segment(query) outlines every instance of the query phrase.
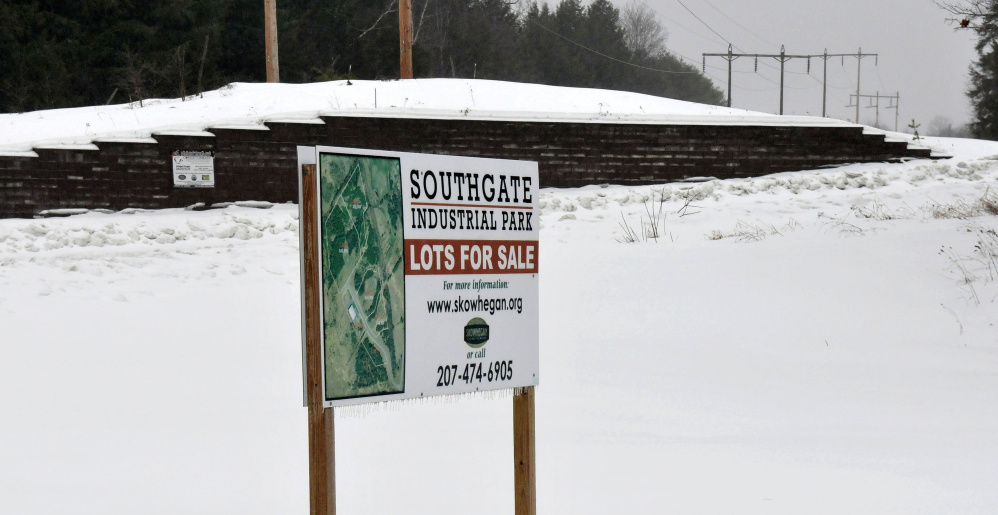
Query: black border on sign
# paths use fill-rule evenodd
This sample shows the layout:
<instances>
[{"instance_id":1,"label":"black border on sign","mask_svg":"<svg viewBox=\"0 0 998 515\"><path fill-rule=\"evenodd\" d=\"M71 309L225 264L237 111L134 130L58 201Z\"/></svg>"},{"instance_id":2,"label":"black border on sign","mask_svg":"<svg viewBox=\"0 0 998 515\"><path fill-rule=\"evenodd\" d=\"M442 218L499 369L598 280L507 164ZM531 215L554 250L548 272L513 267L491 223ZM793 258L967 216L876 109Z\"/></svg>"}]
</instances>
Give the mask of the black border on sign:
<instances>
[{"instance_id":1,"label":"black border on sign","mask_svg":"<svg viewBox=\"0 0 998 515\"><path fill-rule=\"evenodd\" d=\"M401 365L402 375L402 390L393 392L328 398L326 385L326 351L324 309L324 287L322 259L324 248L322 220L322 171L321 167L322 156L326 155L384 159L393 159L399 163L399 183L401 189L403 182L404 174L401 155L378 155L361 152L354 153L321 151L317 149L316 170L315 176L316 182L317 204L316 208L319 257L319 282L320 294L319 319L321 331L321 353L322 387L324 403L354 399L371 398L405 394L406 388L406 364L409 348L405 349ZM405 222L400 223L402 230L402 252L404 261ZM405 273L403 264L403 294L402 303L405 316ZM400 197L400 214L405 204ZM407 330L403 330L403 337L407 339Z\"/></svg>"}]
</instances>

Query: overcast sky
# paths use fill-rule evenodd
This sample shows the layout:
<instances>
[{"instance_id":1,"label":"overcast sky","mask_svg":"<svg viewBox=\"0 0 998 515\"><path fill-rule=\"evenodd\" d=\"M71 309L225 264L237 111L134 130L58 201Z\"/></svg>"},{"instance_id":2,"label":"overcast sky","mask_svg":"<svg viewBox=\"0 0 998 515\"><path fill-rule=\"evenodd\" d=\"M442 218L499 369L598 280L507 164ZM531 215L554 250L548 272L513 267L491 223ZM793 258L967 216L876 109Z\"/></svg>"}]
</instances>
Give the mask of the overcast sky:
<instances>
[{"instance_id":1,"label":"overcast sky","mask_svg":"<svg viewBox=\"0 0 998 515\"><path fill-rule=\"evenodd\" d=\"M900 130L905 131L912 118L922 125L923 135L933 117L942 115L961 125L969 120L969 105L965 94L968 78L967 68L975 56L973 32L955 30L945 21L950 15L927 0L646 0L669 32L667 47L674 53L686 57L700 67L702 53L726 53L729 41L735 46L735 52L778 54L782 44L790 54L856 53L861 46L863 52L879 54L862 60L861 94L900 95ZM754 72L754 58L740 58L734 62L732 107L775 113L779 110L779 61L760 58L758 74ZM809 78L805 59L795 59L786 63L784 114L822 115L822 59L811 59ZM851 57L828 59L828 117L853 120L856 108L845 107L856 90L857 58ZM727 91L727 61L714 57L707 59L707 72L721 90ZM884 109L890 101L882 99L880 113L880 124L893 129L894 109ZM864 98L860 112L861 123L873 124L876 112ZM610 0L621 8L632 0Z\"/></svg>"}]
</instances>

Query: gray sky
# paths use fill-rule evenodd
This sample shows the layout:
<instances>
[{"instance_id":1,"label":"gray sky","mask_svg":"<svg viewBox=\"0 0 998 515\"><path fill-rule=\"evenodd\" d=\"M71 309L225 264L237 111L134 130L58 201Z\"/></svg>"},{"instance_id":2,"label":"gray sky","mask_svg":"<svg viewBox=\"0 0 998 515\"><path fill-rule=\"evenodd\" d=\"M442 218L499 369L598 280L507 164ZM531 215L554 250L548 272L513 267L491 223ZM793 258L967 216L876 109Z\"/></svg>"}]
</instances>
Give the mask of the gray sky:
<instances>
[{"instance_id":1,"label":"gray sky","mask_svg":"<svg viewBox=\"0 0 998 515\"><path fill-rule=\"evenodd\" d=\"M955 31L944 21L951 16L929 0L684 0L681 2L711 28L707 28L676 0L646 0L669 32L667 48L701 66L701 53L726 53L728 44L711 29L736 46L735 52L778 54L782 43L790 54L855 53L861 46L864 53L878 53L877 62L872 57L862 59L861 94L900 94L900 130L905 131L912 118L922 125L920 131L924 134L934 116L942 115L961 125L970 119L970 108L965 93L968 79L967 68L975 57L973 32ZM779 62L774 59L759 59L759 73L754 73L754 58L740 58L733 63L732 107L775 113L779 107ZM809 78L805 59L796 59L786 63L784 114L822 115L822 59L812 59ZM846 107L856 90L857 58L828 60L828 117L852 120L856 109ZM707 72L720 89L727 91L727 62L715 56L707 59ZM893 129L894 109L883 109L889 102L883 99L880 111L880 124ZM873 124L876 109L865 107L870 100L864 99L860 114L861 123ZM612 0L620 8L632 0Z\"/></svg>"}]
</instances>

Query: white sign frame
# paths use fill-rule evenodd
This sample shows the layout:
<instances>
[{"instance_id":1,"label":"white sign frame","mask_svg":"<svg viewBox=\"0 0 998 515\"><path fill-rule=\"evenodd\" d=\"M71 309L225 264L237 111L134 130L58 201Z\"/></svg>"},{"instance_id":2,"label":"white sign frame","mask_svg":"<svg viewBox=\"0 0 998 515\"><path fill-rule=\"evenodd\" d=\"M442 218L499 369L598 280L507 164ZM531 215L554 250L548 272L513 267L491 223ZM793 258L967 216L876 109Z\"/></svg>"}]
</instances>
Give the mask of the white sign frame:
<instances>
[{"instance_id":1,"label":"white sign frame","mask_svg":"<svg viewBox=\"0 0 998 515\"><path fill-rule=\"evenodd\" d=\"M398 160L402 203L401 237L403 241L404 277L404 349L401 367L401 380L381 360L389 382L402 383L401 391L336 397L327 388L327 351L331 360L338 359L327 340L326 279L320 277L321 300L323 407L332 407L533 386L539 381L539 176L536 162L504 160L317 146L314 155L317 171L315 178L319 207L316 211L318 248L345 244L323 240L322 155ZM354 280L349 299L331 302L330 310L348 309L350 316L330 315L335 334L350 335L343 321L353 321L357 334L373 334L369 321L358 321L365 301L359 303ZM446 179L450 184L448 199L439 189L431 194L433 185L441 186ZM388 349L382 340L380 347L370 343L379 357ZM338 198L331 201L330 210L345 200ZM441 227L439 218L446 217L446 227ZM320 276L325 273L325 264L320 264ZM340 378L350 372L337 370ZM326 253L320 249L320 263ZM461 173L465 183L455 178ZM330 298L338 293L330 289Z\"/></svg>"},{"instance_id":2,"label":"white sign frame","mask_svg":"<svg viewBox=\"0 0 998 515\"><path fill-rule=\"evenodd\" d=\"M173 182L174 187L191 188L215 188L214 151L186 151L176 150L171 155Z\"/></svg>"}]
</instances>

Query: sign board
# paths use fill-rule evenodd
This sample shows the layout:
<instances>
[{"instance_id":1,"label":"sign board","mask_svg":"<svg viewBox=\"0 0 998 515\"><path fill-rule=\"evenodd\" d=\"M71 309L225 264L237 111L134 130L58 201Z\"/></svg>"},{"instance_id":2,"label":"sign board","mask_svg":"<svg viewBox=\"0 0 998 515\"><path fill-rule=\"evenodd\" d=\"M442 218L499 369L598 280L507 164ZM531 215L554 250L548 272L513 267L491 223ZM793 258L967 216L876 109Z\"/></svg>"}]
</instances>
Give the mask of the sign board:
<instances>
[{"instance_id":1,"label":"sign board","mask_svg":"<svg viewBox=\"0 0 998 515\"><path fill-rule=\"evenodd\" d=\"M529 162L324 147L316 147L321 296L322 355L324 403L327 407L531 386L538 384L538 252L539 224L537 163Z\"/></svg>"},{"instance_id":2,"label":"sign board","mask_svg":"<svg viewBox=\"0 0 998 515\"><path fill-rule=\"evenodd\" d=\"M173 174L173 183L175 187L215 187L214 163L214 151L182 151L178 150L173 152L171 157Z\"/></svg>"}]
</instances>

